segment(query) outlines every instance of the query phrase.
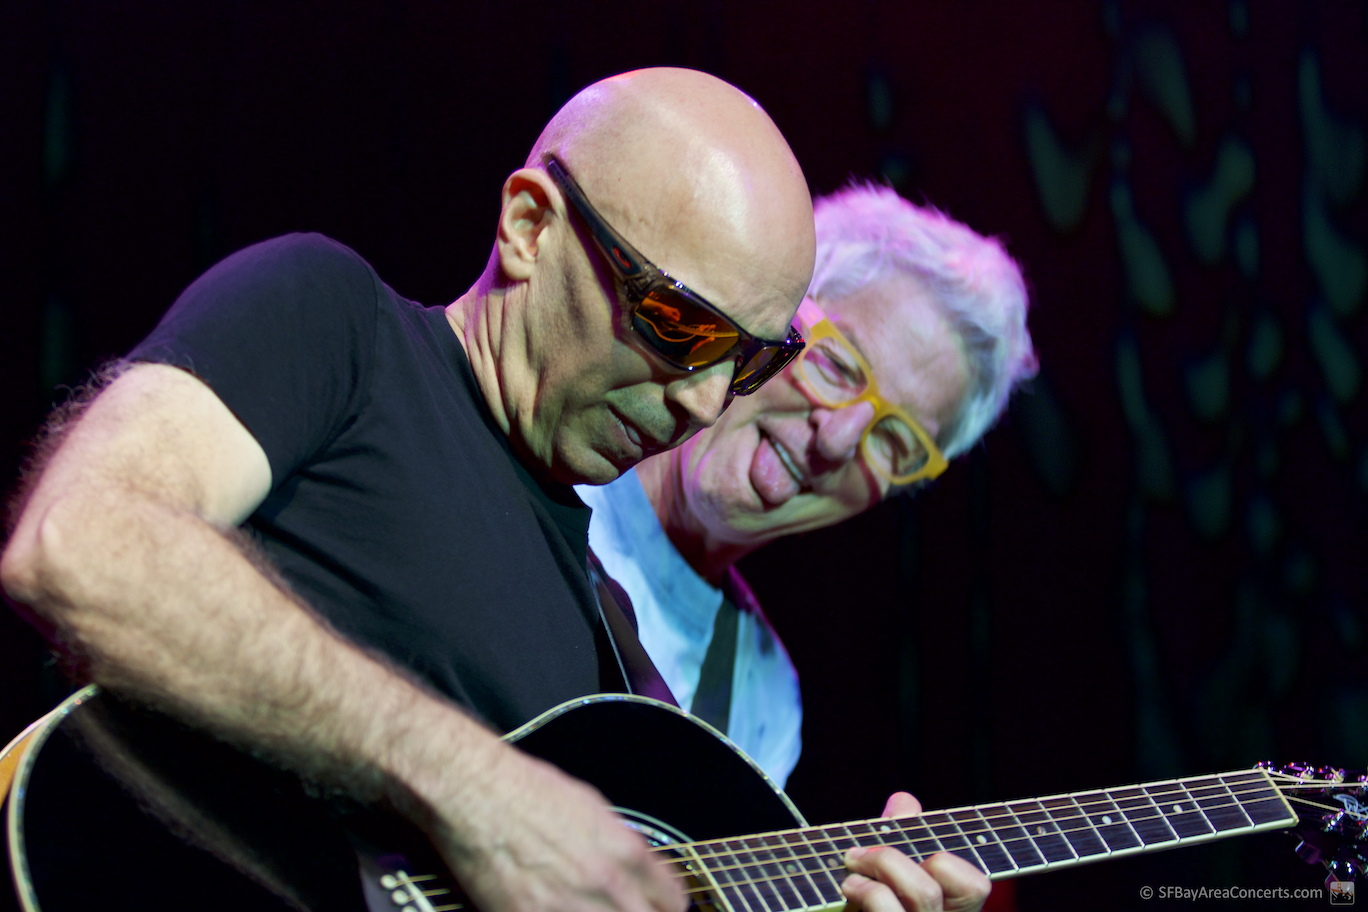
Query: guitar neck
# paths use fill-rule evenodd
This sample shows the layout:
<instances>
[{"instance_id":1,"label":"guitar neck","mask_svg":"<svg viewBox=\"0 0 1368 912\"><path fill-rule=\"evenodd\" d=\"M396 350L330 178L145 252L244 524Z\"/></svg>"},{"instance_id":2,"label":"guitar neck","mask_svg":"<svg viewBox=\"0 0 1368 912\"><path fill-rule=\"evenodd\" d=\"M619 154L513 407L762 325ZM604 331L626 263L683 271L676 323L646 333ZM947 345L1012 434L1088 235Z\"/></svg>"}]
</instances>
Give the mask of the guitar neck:
<instances>
[{"instance_id":1,"label":"guitar neck","mask_svg":"<svg viewBox=\"0 0 1368 912\"><path fill-rule=\"evenodd\" d=\"M838 887L845 876L844 854L853 847L891 847L919 861L946 850L964 858L995 880L1138 853L1165 849L1259 831L1288 828L1299 819L1268 772L1257 769L926 813L919 816L830 825L675 846L700 890L720 895L734 912L787 912L841 908L846 903Z\"/></svg>"}]
</instances>

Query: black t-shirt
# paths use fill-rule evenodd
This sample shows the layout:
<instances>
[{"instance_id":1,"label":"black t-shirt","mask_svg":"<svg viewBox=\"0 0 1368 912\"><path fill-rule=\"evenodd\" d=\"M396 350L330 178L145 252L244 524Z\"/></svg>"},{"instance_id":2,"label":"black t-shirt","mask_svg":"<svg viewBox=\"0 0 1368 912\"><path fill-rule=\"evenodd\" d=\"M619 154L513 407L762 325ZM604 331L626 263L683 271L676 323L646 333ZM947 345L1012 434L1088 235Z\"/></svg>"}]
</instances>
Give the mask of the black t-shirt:
<instances>
[{"instance_id":1,"label":"black t-shirt","mask_svg":"<svg viewBox=\"0 0 1368 912\"><path fill-rule=\"evenodd\" d=\"M295 591L347 637L384 653L500 730L510 730L549 707L600 688L595 642L597 611L584 571L589 511L568 486L539 484L518 462L485 406L465 354L441 307L425 308L396 295L355 252L318 235L293 235L255 245L224 260L190 286L130 358L185 367L206 382L258 440L271 463L272 492L247 523Z\"/></svg>"}]
</instances>

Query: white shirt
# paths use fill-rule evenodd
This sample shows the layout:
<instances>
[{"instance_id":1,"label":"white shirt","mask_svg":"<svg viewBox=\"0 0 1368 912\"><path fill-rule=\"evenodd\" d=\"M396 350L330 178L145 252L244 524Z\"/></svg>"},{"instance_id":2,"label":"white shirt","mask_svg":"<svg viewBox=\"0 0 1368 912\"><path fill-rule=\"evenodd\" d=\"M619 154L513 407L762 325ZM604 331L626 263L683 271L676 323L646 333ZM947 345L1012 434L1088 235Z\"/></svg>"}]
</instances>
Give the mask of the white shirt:
<instances>
[{"instance_id":1,"label":"white shirt","mask_svg":"<svg viewBox=\"0 0 1368 912\"><path fill-rule=\"evenodd\" d=\"M576 486L576 492L593 511L589 532L590 545L608 573L628 593L638 620L640 641L682 708L691 707L723 594L695 572L674 547L661 526L634 469L607 486ZM797 674L786 651L763 613L738 604L737 652L727 735L782 788L796 763L801 749L801 702Z\"/></svg>"}]
</instances>

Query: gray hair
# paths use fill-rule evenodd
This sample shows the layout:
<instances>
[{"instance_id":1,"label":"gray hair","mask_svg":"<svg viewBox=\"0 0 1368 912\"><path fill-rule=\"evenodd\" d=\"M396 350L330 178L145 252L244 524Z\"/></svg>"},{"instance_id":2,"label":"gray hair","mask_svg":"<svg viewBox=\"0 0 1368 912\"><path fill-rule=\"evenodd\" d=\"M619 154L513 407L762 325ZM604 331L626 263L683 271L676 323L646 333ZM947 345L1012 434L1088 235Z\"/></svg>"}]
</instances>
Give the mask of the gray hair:
<instances>
[{"instance_id":1,"label":"gray hair","mask_svg":"<svg viewBox=\"0 0 1368 912\"><path fill-rule=\"evenodd\" d=\"M1036 374L1037 363L1026 324L1028 297L1020 269L997 240L984 237L932 207L915 206L887 187L861 182L815 201L817 257L809 294L815 298L840 300L899 271L923 281L963 342L969 374L968 387L955 417L940 429L938 442L949 459L969 449L997 420L1014 388Z\"/></svg>"}]
</instances>

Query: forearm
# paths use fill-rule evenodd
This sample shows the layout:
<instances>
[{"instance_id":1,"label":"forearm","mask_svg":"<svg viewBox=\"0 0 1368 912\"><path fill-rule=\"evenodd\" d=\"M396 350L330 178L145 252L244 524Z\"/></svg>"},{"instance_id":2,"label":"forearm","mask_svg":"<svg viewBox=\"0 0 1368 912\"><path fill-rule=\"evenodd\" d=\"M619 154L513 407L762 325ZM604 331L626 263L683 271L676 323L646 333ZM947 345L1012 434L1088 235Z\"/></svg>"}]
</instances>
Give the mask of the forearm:
<instances>
[{"instance_id":1,"label":"forearm","mask_svg":"<svg viewBox=\"0 0 1368 912\"><path fill-rule=\"evenodd\" d=\"M10 597L31 607L93 680L170 712L228 739L264 751L291 768L365 798L384 798L423 828L481 909L642 909L643 896L655 910L681 909L680 890L639 837L619 824L595 790L501 742L469 717L339 636L268 578L223 530L240 523L268 496L273 478L266 455L247 430L199 380L172 368L139 364L103 393L64 442L33 491L0 563L0 576Z\"/></svg>"},{"instance_id":2,"label":"forearm","mask_svg":"<svg viewBox=\"0 0 1368 912\"><path fill-rule=\"evenodd\" d=\"M290 767L365 797L385 796L420 818L433 803L452 803L444 793L445 773L459 771L468 780L502 748L487 731L338 636L263 576L232 540L198 516L128 492L79 485L42 505L41 516L25 515L5 557L6 589L52 625L64 647L94 681L162 708L229 739L263 749Z\"/></svg>"}]
</instances>

